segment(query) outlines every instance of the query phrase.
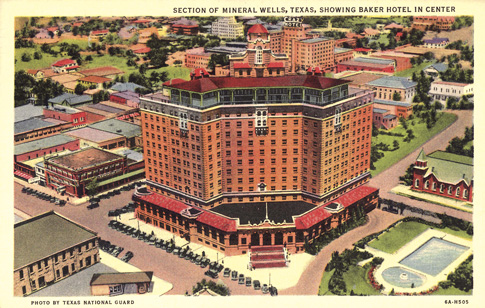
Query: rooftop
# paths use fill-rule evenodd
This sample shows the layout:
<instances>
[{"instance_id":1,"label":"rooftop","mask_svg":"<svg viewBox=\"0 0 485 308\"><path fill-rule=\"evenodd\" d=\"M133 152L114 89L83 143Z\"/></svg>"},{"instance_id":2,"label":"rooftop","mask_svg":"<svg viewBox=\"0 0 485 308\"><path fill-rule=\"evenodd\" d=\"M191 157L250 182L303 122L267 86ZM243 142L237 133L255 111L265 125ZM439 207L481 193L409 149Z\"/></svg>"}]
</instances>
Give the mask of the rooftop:
<instances>
[{"instance_id":1,"label":"rooftop","mask_svg":"<svg viewBox=\"0 0 485 308\"><path fill-rule=\"evenodd\" d=\"M370 82L367 84L371 86L384 87L391 88L406 89L411 88L416 86L418 84L415 82L411 81L404 77L388 76L386 76L379 79Z\"/></svg>"},{"instance_id":2,"label":"rooftop","mask_svg":"<svg viewBox=\"0 0 485 308\"><path fill-rule=\"evenodd\" d=\"M100 142L113 139L120 138L120 135L96 129L89 127L85 127L77 129L76 129L65 132L64 134L73 137L95 142Z\"/></svg>"},{"instance_id":3,"label":"rooftop","mask_svg":"<svg viewBox=\"0 0 485 308\"><path fill-rule=\"evenodd\" d=\"M383 68L387 68L391 65L387 64L373 63L360 61L356 61L353 59L354 60L349 60L339 63L339 65L352 65L361 67L380 68L385 69Z\"/></svg>"},{"instance_id":4,"label":"rooftop","mask_svg":"<svg viewBox=\"0 0 485 308\"><path fill-rule=\"evenodd\" d=\"M325 37L319 37L317 38L313 38L301 40L300 42L307 43L317 43L319 42L331 40L329 38Z\"/></svg>"},{"instance_id":5,"label":"rooftop","mask_svg":"<svg viewBox=\"0 0 485 308\"><path fill-rule=\"evenodd\" d=\"M58 104L63 104L64 102L71 106L73 106L83 104L90 102L92 102L92 98L90 96L86 95L78 95L69 93L65 93L53 98L48 101L49 103Z\"/></svg>"},{"instance_id":6,"label":"rooftop","mask_svg":"<svg viewBox=\"0 0 485 308\"><path fill-rule=\"evenodd\" d=\"M97 103L92 105L80 107L81 108L86 111L95 111L97 110L109 113L113 113L116 114L121 113L125 111L124 109L105 105L101 103Z\"/></svg>"},{"instance_id":7,"label":"rooftop","mask_svg":"<svg viewBox=\"0 0 485 308\"><path fill-rule=\"evenodd\" d=\"M15 107L14 116L14 122L18 122L21 121L35 117L39 117L43 115L43 110L42 106L36 106L32 104L27 104L17 107Z\"/></svg>"},{"instance_id":8,"label":"rooftop","mask_svg":"<svg viewBox=\"0 0 485 308\"><path fill-rule=\"evenodd\" d=\"M114 119L109 119L103 121L97 122L89 125L89 127L109 132L116 134L125 136L126 138L130 138L141 135L141 127L138 125L132 124L125 121Z\"/></svg>"},{"instance_id":9,"label":"rooftop","mask_svg":"<svg viewBox=\"0 0 485 308\"><path fill-rule=\"evenodd\" d=\"M311 75L292 75L294 76L270 77L248 78L224 77L214 77L197 79L169 86L171 88L173 88L195 92L202 93L219 89L232 88L250 88L273 87L305 87L317 89L325 89L349 83L348 81L329 78Z\"/></svg>"},{"instance_id":10,"label":"rooftop","mask_svg":"<svg viewBox=\"0 0 485 308\"><path fill-rule=\"evenodd\" d=\"M204 47L199 47L197 48L187 49L186 52L186 54L193 55L210 56L213 54L211 53L205 52L205 51Z\"/></svg>"},{"instance_id":11,"label":"rooftop","mask_svg":"<svg viewBox=\"0 0 485 308\"><path fill-rule=\"evenodd\" d=\"M137 162L139 162L143 160L143 153L138 152L130 149L124 148L116 151L114 152L116 153L123 156L127 157L127 159Z\"/></svg>"},{"instance_id":12,"label":"rooftop","mask_svg":"<svg viewBox=\"0 0 485 308\"><path fill-rule=\"evenodd\" d=\"M439 72L444 72L448 69L448 65L445 63L438 62L430 65L424 68L424 70L432 68L438 71Z\"/></svg>"},{"instance_id":13,"label":"rooftop","mask_svg":"<svg viewBox=\"0 0 485 308\"><path fill-rule=\"evenodd\" d=\"M77 64L76 61L69 59L63 59L58 61L51 65L53 66L60 67L71 64Z\"/></svg>"},{"instance_id":14,"label":"rooftop","mask_svg":"<svg viewBox=\"0 0 485 308\"><path fill-rule=\"evenodd\" d=\"M119 74L123 74L124 72L117 68L112 66L102 66L104 67L99 67L90 69L86 69L78 72L86 76L105 76Z\"/></svg>"},{"instance_id":15,"label":"rooftop","mask_svg":"<svg viewBox=\"0 0 485 308\"><path fill-rule=\"evenodd\" d=\"M20 268L64 250L68 248L96 237L98 234L52 211L51 211L14 224L14 269Z\"/></svg>"},{"instance_id":16,"label":"rooftop","mask_svg":"<svg viewBox=\"0 0 485 308\"><path fill-rule=\"evenodd\" d=\"M14 155L18 155L38 150L45 149L52 147L58 146L76 140L74 138L60 134L56 135L47 137L28 142L22 143L14 146Z\"/></svg>"},{"instance_id":17,"label":"rooftop","mask_svg":"<svg viewBox=\"0 0 485 308\"><path fill-rule=\"evenodd\" d=\"M103 83L111 81L111 79L103 77L97 76L91 75L93 76L88 76L80 79L80 81L95 83Z\"/></svg>"},{"instance_id":18,"label":"rooftop","mask_svg":"<svg viewBox=\"0 0 485 308\"><path fill-rule=\"evenodd\" d=\"M123 83L121 83L117 82L109 89L120 92L126 91L130 91L135 92L135 89L140 88L145 89L145 87L139 85L131 82Z\"/></svg>"},{"instance_id":19,"label":"rooftop","mask_svg":"<svg viewBox=\"0 0 485 308\"><path fill-rule=\"evenodd\" d=\"M93 274L90 284L91 286L96 285L103 285L135 283L151 282L153 274L153 272L149 271L147 272L142 272L120 273L99 273Z\"/></svg>"},{"instance_id":20,"label":"rooftop","mask_svg":"<svg viewBox=\"0 0 485 308\"><path fill-rule=\"evenodd\" d=\"M50 78L51 80L59 83L62 84L79 80L79 79L83 77L77 74L72 74L64 73L54 76L53 76Z\"/></svg>"},{"instance_id":21,"label":"rooftop","mask_svg":"<svg viewBox=\"0 0 485 308\"><path fill-rule=\"evenodd\" d=\"M426 44L439 44L449 42L449 39L447 38L442 38L434 37L436 38L422 40Z\"/></svg>"},{"instance_id":22,"label":"rooftop","mask_svg":"<svg viewBox=\"0 0 485 308\"><path fill-rule=\"evenodd\" d=\"M14 125L14 134L17 134L34 130L46 127L58 125L56 123L52 123L39 118L31 118L21 121L15 122Z\"/></svg>"},{"instance_id":23,"label":"rooftop","mask_svg":"<svg viewBox=\"0 0 485 308\"><path fill-rule=\"evenodd\" d=\"M49 162L75 170L83 169L88 167L93 166L114 160L119 159L121 156L98 148L91 147L85 148L75 152L65 155L49 159Z\"/></svg>"},{"instance_id":24,"label":"rooftop","mask_svg":"<svg viewBox=\"0 0 485 308\"><path fill-rule=\"evenodd\" d=\"M352 84L361 85L367 84L369 82L383 77L383 75L364 72L357 72L359 73L354 73L351 75L346 75L341 78L343 78L352 82Z\"/></svg>"},{"instance_id":25,"label":"rooftop","mask_svg":"<svg viewBox=\"0 0 485 308\"><path fill-rule=\"evenodd\" d=\"M460 182L462 180L469 184L473 179L474 175L473 166L473 158L466 156L459 155L442 151L436 151L427 155L422 155L425 153L420 153L427 163L428 169L425 177L431 174L433 174L441 181L453 184Z\"/></svg>"},{"instance_id":26,"label":"rooftop","mask_svg":"<svg viewBox=\"0 0 485 308\"><path fill-rule=\"evenodd\" d=\"M388 59L375 58L367 57L360 57L352 59L357 62L361 62L370 63L388 65L392 65L396 62L394 60Z\"/></svg>"},{"instance_id":27,"label":"rooftop","mask_svg":"<svg viewBox=\"0 0 485 308\"><path fill-rule=\"evenodd\" d=\"M274 202L244 203L224 204L210 210L228 217L239 218L240 225L255 224L262 223L266 217L266 204L268 209L268 220L275 223L293 223L293 216L302 214L314 208L317 205L301 201L291 201L285 202Z\"/></svg>"},{"instance_id":28,"label":"rooftop","mask_svg":"<svg viewBox=\"0 0 485 308\"><path fill-rule=\"evenodd\" d=\"M373 108L373 113L385 114L386 113L390 112L389 110L385 109L377 108Z\"/></svg>"},{"instance_id":29,"label":"rooftop","mask_svg":"<svg viewBox=\"0 0 485 308\"><path fill-rule=\"evenodd\" d=\"M57 105L52 105L45 108L46 109L68 114L74 114L82 112L81 110L75 108L67 107L69 106Z\"/></svg>"},{"instance_id":30,"label":"rooftop","mask_svg":"<svg viewBox=\"0 0 485 308\"><path fill-rule=\"evenodd\" d=\"M340 53L353 51L353 50L349 48L345 48L337 47L334 49L334 53Z\"/></svg>"},{"instance_id":31,"label":"rooftop","mask_svg":"<svg viewBox=\"0 0 485 308\"><path fill-rule=\"evenodd\" d=\"M384 118L387 119L392 119L397 118L397 116L392 114L387 114L389 115L385 115Z\"/></svg>"},{"instance_id":32,"label":"rooftop","mask_svg":"<svg viewBox=\"0 0 485 308\"><path fill-rule=\"evenodd\" d=\"M457 86L464 87L470 85L466 83L453 82L445 81L435 81L431 83L434 84L439 84L446 85Z\"/></svg>"},{"instance_id":33,"label":"rooftop","mask_svg":"<svg viewBox=\"0 0 485 308\"><path fill-rule=\"evenodd\" d=\"M378 99L374 99L374 103L389 105L399 106L404 107L409 107L413 105L410 103L398 101L384 100Z\"/></svg>"}]
</instances>

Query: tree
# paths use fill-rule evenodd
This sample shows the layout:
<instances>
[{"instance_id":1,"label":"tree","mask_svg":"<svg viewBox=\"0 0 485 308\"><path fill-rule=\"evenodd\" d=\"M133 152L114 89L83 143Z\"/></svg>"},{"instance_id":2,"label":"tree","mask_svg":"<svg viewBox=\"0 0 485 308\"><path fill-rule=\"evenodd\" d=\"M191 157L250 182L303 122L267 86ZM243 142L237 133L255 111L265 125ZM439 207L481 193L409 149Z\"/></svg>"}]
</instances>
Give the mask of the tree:
<instances>
[{"instance_id":1,"label":"tree","mask_svg":"<svg viewBox=\"0 0 485 308\"><path fill-rule=\"evenodd\" d=\"M395 150L399 148L399 142L396 140L393 141L393 146Z\"/></svg>"},{"instance_id":2,"label":"tree","mask_svg":"<svg viewBox=\"0 0 485 308\"><path fill-rule=\"evenodd\" d=\"M95 177L91 179L91 180L85 187L86 192L89 197L89 198L93 198L96 195L99 185L96 177Z\"/></svg>"},{"instance_id":3,"label":"tree","mask_svg":"<svg viewBox=\"0 0 485 308\"><path fill-rule=\"evenodd\" d=\"M127 64L127 66L136 66L136 62L132 59L130 59L132 58L128 59Z\"/></svg>"},{"instance_id":4,"label":"tree","mask_svg":"<svg viewBox=\"0 0 485 308\"><path fill-rule=\"evenodd\" d=\"M28 62L32 60L30 59L32 59L30 54L24 53L23 53L21 57L21 60L24 62Z\"/></svg>"},{"instance_id":5,"label":"tree","mask_svg":"<svg viewBox=\"0 0 485 308\"><path fill-rule=\"evenodd\" d=\"M75 88L74 92L78 95L82 95L87 88L82 85L83 84L78 83Z\"/></svg>"},{"instance_id":6,"label":"tree","mask_svg":"<svg viewBox=\"0 0 485 308\"><path fill-rule=\"evenodd\" d=\"M399 121L403 128L406 130L408 129L408 125L406 120L405 118L401 116L400 118L399 116Z\"/></svg>"},{"instance_id":7,"label":"tree","mask_svg":"<svg viewBox=\"0 0 485 308\"><path fill-rule=\"evenodd\" d=\"M35 84L35 79L24 71L21 70L15 73L14 82L14 97L15 107L17 107L25 104L30 96L30 94Z\"/></svg>"},{"instance_id":8,"label":"tree","mask_svg":"<svg viewBox=\"0 0 485 308\"><path fill-rule=\"evenodd\" d=\"M93 61L93 59L91 55L87 55L85 59L85 61L89 61L87 62Z\"/></svg>"},{"instance_id":9,"label":"tree","mask_svg":"<svg viewBox=\"0 0 485 308\"><path fill-rule=\"evenodd\" d=\"M38 60L42 59L42 53L37 51L35 52L34 53L34 59Z\"/></svg>"},{"instance_id":10,"label":"tree","mask_svg":"<svg viewBox=\"0 0 485 308\"><path fill-rule=\"evenodd\" d=\"M396 101L401 101L401 94L398 92L394 92L393 95L393 100Z\"/></svg>"}]
</instances>

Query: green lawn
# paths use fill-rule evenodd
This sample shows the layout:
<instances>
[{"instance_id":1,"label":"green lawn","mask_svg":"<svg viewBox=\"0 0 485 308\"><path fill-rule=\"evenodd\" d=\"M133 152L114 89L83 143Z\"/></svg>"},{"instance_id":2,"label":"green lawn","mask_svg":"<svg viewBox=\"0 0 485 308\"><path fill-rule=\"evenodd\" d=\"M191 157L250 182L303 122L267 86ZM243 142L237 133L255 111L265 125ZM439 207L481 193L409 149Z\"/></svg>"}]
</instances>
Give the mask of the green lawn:
<instances>
[{"instance_id":1,"label":"green lawn","mask_svg":"<svg viewBox=\"0 0 485 308\"><path fill-rule=\"evenodd\" d=\"M86 50L88 46L88 42L87 40L67 39L61 39L60 43L64 42L65 43L71 44L75 44L79 46L81 49L82 50Z\"/></svg>"},{"instance_id":2,"label":"green lawn","mask_svg":"<svg viewBox=\"0 0 485 308\"><path fill-rule=\"evenodd\" d=\"M323 272L323 277L322 275L321 283L319 289L318 295L335 295L328 290L328 285L329 281L333 274L335 270L336 269L332 269L332 270L328 272L326 271Z\"/></svg>"},{"instance_id":3,"label":"green lawn","mask_svg":"<svg viewBox=\"0 0 485 308\"><path fill-rule=\"evenodd\" d=\"M372 285L368 282L366 278L368 270L364 268L357 265L352 265L354 266L350 266L348 271L344 273L343 277L347 287L347 294L350 294L350 291L353 290L355 294L372 295L380 295L381 293L373 288Z\"/></svg>"},{"instance_id":4,"label":"green lawn","mask_svg":"<svg viewBox=\"0 0 485 308\"><path fill-rule=\"evenodd\" d=\"M379 238L373 240L368 244L369 246L387 253L393 253L395 252L418 235L430 227L428 225L413 221L406 222L402 222L388 231L379 236ZM472 236L461 230L456 231L449 228L445 228L441 229L435 229L443 232L459 237L469 240L472 240Z\"/></svg>"},{"instance_id":5,"label":"green lawn","mask_svg":"<svg viewBox=\"0 0 485 308\"><path fill-rule=\"evenodd\" d=\"M86 62L83 63L82 68L93 68L103 66L113 66L125 72L125 77L127 77L134 72L138 72L138 68L131 66L131 67L127 65L127 58L123 57L114 56L108 55L93 55L93 61L88 63ZM176 78L180 78L188 80L190 79L190 73L191 69L183 67L178 67L168 66L152 70L148 70L146 74L149 76L152 71L162 72L167 71L169 79Z\"/></svg>"},{"instance_id":6,"label":"green lawn","mask_svg":"<svg viewBox=\"0 0 485 308\"><path fill-rule=\"evenodd\" d=\"M452 286L453 287L451 287L447 289L443 289L441 288L436 291L437 292L432 293L432 295L472 295L472 290L465 292L459 289Z\"/></svg>"},{"instance_id":7,"label":"green lawn","mask_svg":"<svg viewBox=\"0 0 485 308\"><path fill-rule=\"evenodd\" d=\"M48 68L55 62L65 57L60 55L56 57L46 53L42 53L42 59L38 60L33 59L33 55L35 51L40 51L40 46L35 48L21 48L15 49L15 61L16 59L15 67L15 71L19 71L22 70L26 71L29 69L39 69ZM26 53L31 55L32 60L28 62L24 62L20 59L23 53Z\"/></svg>"},{"instance_id":8,"label":"green lawn","mask_svg":"<svg viewBox=\"0 0 485 308\"><path fill-rule=\"evenodd\" d=\"M363 268L356 265L350 266L348 271L344 273L343 277L346 284L347 290L347 295L349 295L352 289L355 294L370 295L380 295L380 292L374 289L370 283L366 279L369 268ZM332 270L328 272L324 272L319 289L318 295L335 295L328 290L328 283L333 274L335 270Z\"/></svg>"},{"instance_id":9,"label":"green lawn","mask_svg":"<svg viewBox=\"0 0 485 308\"><path fill-rule=\"evenodd\" d=\"M417 148L450 125L456 120L457 116L449 113L439 113L439 118L434 126L428 130L425 123L419 123L420 119L416 118L414 119L415 125L411 125L412 120L408 120L408 127L414 131L415 138L409 142L403 142L404 137L390 136L381 134L376 137L372 137L372 143L377 144L381 142L387 144L392 148L394 139L399 142L399 149L392 151L384 151L384 156L374 163L376 169L371 171L371 175L374 176L378 174L382 171L388 168L412 152ZM405 129L400 125L390 131L394 133L400 133L406 136L407 134Z\"/></svg>"},{"instance_id":10,"label":"green lawn","mask_svg":"<svg viewBox=\"0 0 485 308\"><path fill-rule=\"evenodd\" d=\"M412 222L403 222L393 228L389 231L383 234L377 238L368 243L369 246L387 253L391 254L395 252L418 235L424 231L429 228L429 226L416 222L410 221Z\"/></svg>"},{"instance_id":11,"label":"green lawn","mask_svg":"<svg viewBox=\"0 0 485 308\"><path fill-rule=\"evenodd\" d=\"M395 73L394 76L405 77L411 77L413 73L414 72L419 73L426 67L436 62L435 60L431 61L425 61L419 65L415 66L412 68Z\"/></svg>"}]
</instances>

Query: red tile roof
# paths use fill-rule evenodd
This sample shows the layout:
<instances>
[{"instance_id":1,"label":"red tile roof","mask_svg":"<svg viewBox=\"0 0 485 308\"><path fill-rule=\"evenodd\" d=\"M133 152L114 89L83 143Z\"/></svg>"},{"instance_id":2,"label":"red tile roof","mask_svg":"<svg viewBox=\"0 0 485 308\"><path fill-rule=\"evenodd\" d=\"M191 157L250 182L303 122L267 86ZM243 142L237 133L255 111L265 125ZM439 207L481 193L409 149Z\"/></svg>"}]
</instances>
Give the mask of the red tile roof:
<instances>
[{"instance_id":1,"label":"red tile roof","mask_svg":"<svg viewBox=\"0 0 485 308\"><path fill-rule=\"evenodd\" d=\"M152 50L148 47L144 47L146 48L142 48L134 50L133 49L134 53L147 53L151 51Z\"/></svg>"},{"instance_id":2,"label":"red tile roof","mask_svg":"<svg viewBox=\"0 0 485 308\"><path fill-rule=\"evenodd\" d=\"M372 49L366 48L355 48L354 51L359 52L367 52L372 51Z\"/></svg>"},{"instance_id":3,"label":"red tile roof","mask_svg":"<svg viewBox=\"0 0 485 308\"><path fill-rule=\"evenodd\" d=\"M90 33L93 35L108 33L110 31L107 29L105 30L95 30Z\"/></svg>"},{"instance_id":4,"label":"red tile roof","mask_svg":"<svg viewBox=\"0 0 485 308\"><path fill-rule=\"evenodd\" d=\"M79 68L81 66L76 65L75 66L71 66L66 68L66 70L70 70Z\"/></svg>"},{"instance_id":5,"label":"red tile roof","mask_svg":"<svg viewBox=\"0 0 485 308\"><path fill-rule=\"evenodd\" d=\"M248 31L248 35L250 33L269 33L267 29L261 24L255 24L255 25L251 27Z\"/></svg>"},{"instance_id":6,"label":"red tile roof","mask_svg":"<svg viewBox=\"0 0 485 308\"><path fill-rule=\"evenodd\" d=\"M323 205L318 207L311 211L299 217L295 217L295 225L296 229L307 229L316 224L332 216L332 214L325 209L326 206L334 202L339 203L345 208L373 193L379 190L373 187L365 186L360 186L338 198Z\"/></svg>"},{"instance_id":7,"label":"red tile roof","mask_svg":"<svg viewBox=\"0 0 485 308\"><path fill-rule=\"evenodd\" d=\"M285 66L283 62L272 62L268 64L267 67L268 68L284 68Z\"/></svg>"},{"instance_id":8,"label":"red tile roof","mask_svg":"<svg viewBox=\"0 0 485 308\"><path fill-rule=\"evenodd\" d=\"M231 88L246 88L269 87L283 87L300 86L317 89L324 89L348 83L348 81L310 75L291 75L293 76L271 77L249 78L223 77L216 77L196 79L182 83L169 86L170 88L174 88L184 90L201 93L218 89Z\"/></svg>"},{"instance_id":9,"label":"red tile roof","mask_svg":"<svg viewBox=\"0 0 485 308\"><path fill-rule=\"evenodd\" d=\"M104 67L99 67L90 69L86 69L79 72L80 73L86 76L92 76L90 75L98 76L102 76L118 74L123 74L124 72L117 68L112 66L102 66Z\"/></svg>"},{"instance_id":10,"label":"red tile roof","mask_svg":"<svg viewBox=\"0 0 485 308\"><path fill-rule=\"evenodd\" d=\"M192 76L198 77L203 76L209 76L209 74L205 68L197 68L193 70L190 74Z\"/></svg>"},{"instance_id":11,"label":"red tile roof","mask_svg":"<svg viewBox=\"0 0 485 308\"><path fill-rule=\"evenodd\" d=\"M88 76L81 79L79 80L81 81L97 83L102 83L111 81L111 79L103 77L97 76Z\"/></svg>"},{"instance_id":12,"label":"red tile roof","mask_svg":"<svg viewBox=\"0 0 485 308\"><path fill-rule=\"evenodd\" d=\"M229 232L237 232L237 224L235 219L230 219L212 212L197 208L203 212L199 215L196 220L204 224L206 224L222 231ZM149 195L139 196L138 198L149 203L156 205L176 213L180 213L182 210L190 208L190 206L183 203L183 202L172 199L161 195L156 193L153 193Z\"/></svg>"},{"instance_id":13,"label":"red tile roof","mask_svg":"<svg viewBox=\"0 0 485 308\"><path fill-rule=\"evenodd\" d=\"M37 69L30 69L26 71L28 72L26 73L34 75L41 70Z\"/></svg>"},{"instance_id":14,"label":"red tile roof","mask_svg":"<svg viewBox=\"0 0 485 308\"><path fill-rule=\"evenodd\" d=\"M71 64L77 64L76 61L69 59L64 59L60 60L54 63L52 66L59 67L60 67Z\"/></svg>"},{"instance_id":15,"label":"red tile roof","mask_svg":"<svg viewBox=\"0 0 485 308\"><path fill-rule=\"evenodd\" d=\"M250 68L252 67L248 64L250 63L234 63L234 69L243 69Z\"/></svg>"},{"instance_id":16,"label":"red tile roof","mask_svg":"<svg viewBox=\"0 0 485 308\"><path fill-rule=\"evenodd\" d=\"M152 22L150 20L142 19L140 20L136 20L132 22L134 23L147 23Z\"/></svg>"},{"instance_id":17,"label":"red tile roof","mask_svg":"<svg viewBox=\"0 0 485 308\"><path fill-rule=\"evenodd\" d=\"M177 78L173 79L172 79L163 83L164 86L169 85L167 86L172 85L173 85L185 82L186 82L188 81L183 79Z\"/></svg>"}]
</instances>

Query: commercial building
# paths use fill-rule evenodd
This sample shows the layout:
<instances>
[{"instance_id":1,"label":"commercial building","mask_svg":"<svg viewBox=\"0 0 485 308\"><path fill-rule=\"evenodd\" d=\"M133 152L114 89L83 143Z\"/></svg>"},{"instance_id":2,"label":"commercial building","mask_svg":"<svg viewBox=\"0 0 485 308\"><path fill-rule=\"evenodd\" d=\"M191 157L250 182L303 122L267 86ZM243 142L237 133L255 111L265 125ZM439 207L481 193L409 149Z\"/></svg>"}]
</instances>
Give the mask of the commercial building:
<instances>
[{"instance_id":1,"label":"commercial building","mask_svg":"<svg viewBox=\"0 0 485 308\"><path fill-rule=\"evenodd\" d=\"M407 102L411 102L416 92L417 83L410 80L404 77L386 76L379 79L377 79L368 83L368 86L371 86L376 92L376 98L386 100L394 100L396 96L400 97L399 101Z\"/></svg>"},{"instance_id":2,"label":"commercial building","mask_svg":"<svg viewBox=\"0 0 485 308\"><path fill-rule=\"evenodd\" d=\"M15 123L33 118L41 118L43 114L43 107L41 106L36 106L33 104L26 104L21 106L15 107L14 112L14 121Z\"/></svg>"},{"instance_id":3,"label":"commercial building","mask_svg":"<svg viewBox=\"0 0 485 308\"><path fill-rule=\"evenodd\" d=\"M93 275L91 281L90 280L91 295L96 296L115 296L125 294L140 294L151 293L153 289L153 280L152 282L153 272L139 272L117 273L98 273Z\"/></svg>"},{"instance_id":4,"label":"commercial building","mask_svg":"<svg viewBox=\"0 0 485 308\"><path fill-rule=\"evenodd\" d=\"M199 26L197 21L187 19L187 18L183 17L183 18L173 22L171 28L171 32L175 34L184 35L197 35L199 32Z\"/></svg>"},{"instance_id":5,"label":"commercial building","mask_svg":"<svg viewBox=\"0 0 485 308\"><path fill-rule=\"evenodd\" d=\"M267 29L263 25L257 24L249 28L247 35L248 44L246 49L243 53L231 55L229 58L230 66L230 76L239 77L258 77L281 76L287 75L289 70L289 60L287 56L283 54L275 54L270 48L270 35Z\"/></svg>"},{"instance_id":6,"label":"commercial building","mask_svg":"<svg viewBox=\"0 0 485 308\"><path fill-rule=\"evenodd\" d=\"M335 49L335 42L333 39L322 37L315 38L311 38L295 41L296 56L293 62L297 71L301 69L305 70L309 67L313 67L318 66L326 71L333 71L335 64L335 57L334 53Z\"/></svg>"},{"instance_id":7,"label":"commercial building","mask_svg":"<svg viewBox=\"0 0 485 308\"><path fill-rule=\"evenodd\" d=\"M72 126L77 126L86 124L87 116L84 111L66 106L60 105L51 105L43 109L43 114L45 118L51 118L60 120L72 123Z\"/></svg>"},{"instance_id":8,"label":"commercial building","mask_svg":"<svg viewBox=\"0 0 485 308\"><path fill-rule=\"evenodd\" d=\"M86 113L87 123L91 123L100 121L112 118L120 117L120 116L132 114L137 112L137 108L108 101L104 101L96 104L87 105L78 107L78 108Z\"/></svg>"},{"instance_id":9,"label":"commercial building","mask_svg":"<svg viewBox=\"0 0 485 308\"><path fill-rule=\"evenodd\" d=\"M437 100L445 104L448 98L453 98L459 101L463 95L473 95L474 91L473 84L461 83L455 82L439 81L435 81L431 83L430 88L429 95L431 95L433 100Z\"/></svg>"},{"instance_id":10,"label":"commercial building","mask_svg":"<svg viewBox=\"0 0 485 308\"><path fill-rule=\"evenodd\" d=\"M349 95L348 81L332 79L314 75L298 75L267 78L205 77L165 86L169 96L163 100L142 97L140 102L148 190L138 190L134 198L140 205L135 212L138 218L229 254L247 253L250 247L262 245L284 245L292 252L302 251L305 238L310 242L348 218L352 210L360 205L369 211L376 205L378 190L364 186L369 178L373 91L361 91Z\"/></svg>"},{"instance_id":11,"label":"commercial building","mask_svg":"<svg viewBox=\"0 0 485 308\"><path fill-rule=\"evenodd\" d=\"M422 149L416 160L413 171L413 178L412 189L418 191L469 202L473 202L473 184L474 180L473 163L473 158L441 151L436 151L426 155Z\"/></svg>"},{"instance_id":12,"label":"commercial building","mask_svg":"<svg viewBox=\"0 0 485 308\"><path fill-rule=\"evenodd\" d=\"M87 195L86 186L95 178L98 184L97 192L105 191L143 177L144 170L129 170L126 157L101 149L92 147L88 147L65 155L50 158L45 160L46 186L59 192L63 192L75 197L82 197Z\"/></svg>"},{"instance_id":13,"label":"commercial building","mask_svg":"<svg viewBox=\"0 0 485 308\"><path fill-rule=\"evenodd\" d=\"M92 97L88 95L78 95L70 93L64 93L47 101L51 104L55 104L64 105L70 107L78 107L83 105L90 104L93 102Z\"/></svg>"},{"instance_id":14,"label":"commercial building","mask_svg":"<svg viewBox=\"0 0 485 308\"><path fill-rule=\"evenodd\" d=\"M412 28L422 31L427 31L442 30L446 31L451 29L456 17L451 16L413 16Z\"/></svg>"},{"instance_id":15,"label":"commercial building","mask_svg":"<svg viewBox=\"0 0 485 308\"><path fill-rule=\"evenodd\" d=\"M89 127L103 131L115 134L124 136L127 140L126 147L132 148L135 147L143 147L141 135L142 131L140 125L133 124L128 122L116 119L109 119L106 120L90 124Z\"/></svg>"},{"instance_id":16,"label":"commercial building","mask_svg":"<svg viewBox=\"0 0 485 308\"><path fill-rule=\"evenodd\" d=\"M78 140L83 147L88 146L99 147L99 148L111 150L116 148L125 147L126 145L126 138L121 135L107 132L89 127L84 127L76 129L67 131L62 134L68 136L69 136Z\"/></svg>"},{"instance_id":17,"label":"commercial building","mask_svg":"<svg viewBox=\"0 0 485 308\"><path fill-rule=\"evenodd\" d=\"M69 219L51 211L14 224L14 296L26 296L45 287L70 276L94 264L99 262L98 239L97 233Z\"/></svg>"},{"instance_id":18,"label":"commercial building","mask_svg":"<svg viewBox=\"0 0 485 308\"><path fill-rule=\"evenodd\" d=\"M130 91L125 91L123 92L116 92L111 94L110 97L110 101L128 106L134 108L139 108L139 102L140 94Z\"/></svg>"},{"instance_id":19,"label":"commercial building","mask_svg":"<svg viewBox=\"0 0 485 308\"><path fill-rule=\"evenodd\" d=\"M375 99L374 102L374 108L379 108L388 110L394 115L400 118L400 117L407 118L411 115L413 111L412 104L407 102L404 102L388 100Z\"/></svg>"},{"instance_id":20,"label":"commercial building","mask_svg":"<svg viewBox=\"0 0 485 308\"><path fill-rule=\"evenodd\" d=\"M225 17L219 17L216 21L212 22L211 32L212 34L224 39L235 39L244 36L244 27L242 22L237 22L234 16L230 16L232 17L227 16Z\"/></svg>"},{"instance_id":21,"label":"commercial building","mask_svg":"<svg viewBox=\"0 0 485 308\"><path fill-rule=\"evenodd\" d=\"M395 65L394 61L390 60L370 58L366 57L359 57L338 63L336 67L336 74L345 71L359 71L374 72L392 74L395 72Z\"/></svg>"},{"instance_id":22,"label":"commercial building","mask_svg":"<svg viewBox=\"0 0 485 308\"><path fill-rule=\"evenodd\" d=\"M204 47L196 47L198 48L194 48L186 50L184 61L185 63L184 65L188 68L194 68L192 69L201 68L207 69L209 64L209 62L213 53L207 52L205 51Z\"/></svg>"},{"instance_id":23,"label":"commercial building","mask_svg":"<svg viewBox=\"0 0 485 308\"><path fill-rule=\"evenodd\" d=\"M440 73L441 73L445 72L448 68L448 65L445 63L438 62L430 65L424 68L423 71L427 77L433 77L434 79L435 80L440 79Z\"/></svg>"},{"instance_id":24,"label":"commercial building","mask_svg":"<svg viewBox=\"0 0 485 308\"><path fill-rule=\"evenodd\" d=\"M49 136L55 135L68 128L72 127L72 123L64 121L51 118L31 118L25 120L14 123L14 143L17 144L24 142L40 139Z\"/></svg>"},{"instance_id":25,"label":"commercial building","mask_svg":"<svg viewBox=\"0 0 485 308\"><path fill-rule=\"evenodd\" d=\"M345 48L337 47L334 50L334 54L335 64L342 63L340 62L351 60L353 57L353 50L349 48Z\"/></svg>"},{"instance_id":26,"label":"commercial building","mask_svg":"<svg viewBox=\"0 0 485 308\"><path fill-rule=\"evenodd\" d=\"M84 86L90 89L92 88L101 90L105 87L103 86L112 80L109 78L91 75L92 76L87 76L80 79L79 78L79 83Z\"/></svg>"},{"instance_id":27,"label":"commercial building","mask_svg":"<svg viewBox=\"0 0 485 308\"><path fill-rule=\"evenodd\" d=\"M379 51L381 52L376 52L372 54L371 58L385 59L394 61L395 65L395 71L398 72L412 68L411 58L417 57L415 55L411 55L393 51Z\"/></svg>"}]
</instances>

